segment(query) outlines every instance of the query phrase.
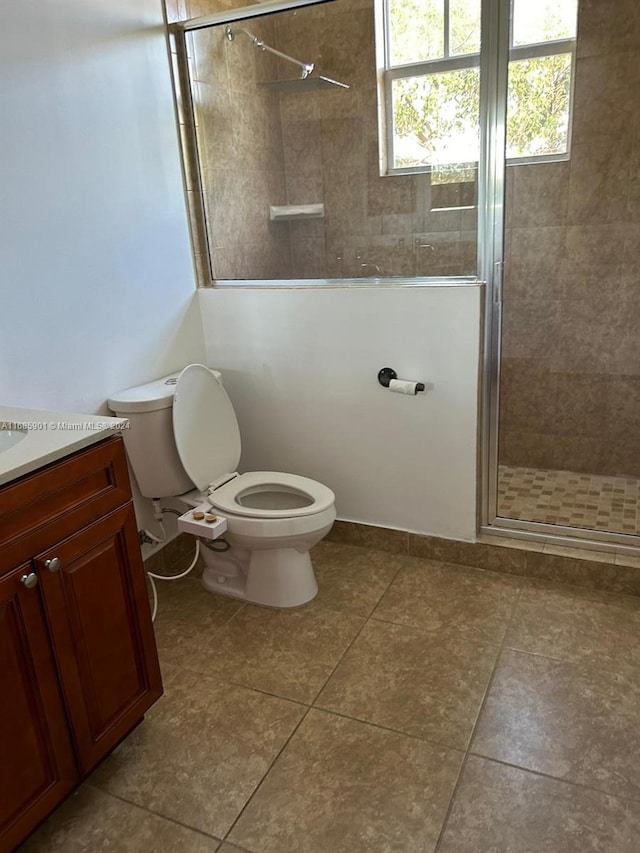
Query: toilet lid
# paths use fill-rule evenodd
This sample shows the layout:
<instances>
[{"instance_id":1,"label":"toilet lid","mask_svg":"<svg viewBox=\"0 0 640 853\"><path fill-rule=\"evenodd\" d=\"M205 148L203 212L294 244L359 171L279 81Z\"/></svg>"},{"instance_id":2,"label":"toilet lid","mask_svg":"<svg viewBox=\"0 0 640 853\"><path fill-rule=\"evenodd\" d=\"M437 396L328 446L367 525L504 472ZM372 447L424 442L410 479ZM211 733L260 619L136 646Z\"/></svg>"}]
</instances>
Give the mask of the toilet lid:
<instances>
[{"instance_id":1,"label":"toilet lid","mask_svg":"<svg viewBox=\"0 0 640 853\"><path fill-rule=\"evenodd\" d=\"M173 426L177 450L184 469L196 486L201 491L225 474L235 472L240 459L241 447L239 428L232 404L222 385L208 368L199 364L191 364L182 371L177 382L173 407Z\"/></svg>"}]
</instances>

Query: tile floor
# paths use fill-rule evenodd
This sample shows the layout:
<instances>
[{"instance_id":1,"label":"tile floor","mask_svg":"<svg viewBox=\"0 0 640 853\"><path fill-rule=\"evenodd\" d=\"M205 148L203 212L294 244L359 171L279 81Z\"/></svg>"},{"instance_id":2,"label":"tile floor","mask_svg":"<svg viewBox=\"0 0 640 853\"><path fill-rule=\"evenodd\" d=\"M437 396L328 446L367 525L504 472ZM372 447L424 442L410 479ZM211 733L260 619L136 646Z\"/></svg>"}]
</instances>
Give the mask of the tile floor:
<instances>
[{"instance_id":1,"label":"tile floor","mask_svg":"<svg viewBox=\"0 0 640 853\"><path fill-rule=\"evenodd\" d=\"M502 517L628 534L640 534L640 480L633 478L581 474L565 471L499 466L498 477L498 516Z\"/></svg>"},{"instance_id":2,"label":"tile floor","mask_svg":"<svg viewBox=\"0 0 640 853\"><path fill-rule=\"evenodd\" d=\"M636 853L640 848L640 598L601 593L335 543L323 543L314 550L320 593L312 604L290 612L261 609L206 593L195 578L161 586L157 634L166 692L144 721L87 781L20 849L25 853L98 851L196 853L433 853Z\"/></svg>"}]
</instances>

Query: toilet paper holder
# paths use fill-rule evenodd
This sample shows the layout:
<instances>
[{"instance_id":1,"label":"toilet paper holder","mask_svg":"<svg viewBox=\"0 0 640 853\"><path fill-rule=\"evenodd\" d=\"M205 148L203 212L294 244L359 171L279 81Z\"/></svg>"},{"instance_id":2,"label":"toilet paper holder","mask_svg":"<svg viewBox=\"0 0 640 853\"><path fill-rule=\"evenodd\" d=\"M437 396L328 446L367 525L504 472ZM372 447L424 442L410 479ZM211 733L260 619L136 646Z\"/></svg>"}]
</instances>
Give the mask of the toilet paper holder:
<instances>
[{"instance_id":1,"label":"toilet paper holder","mask_svg":"<svg viewBox=\"0 0 640 853\"><path fill-rule=\"evenodd\" d=\"M398 378L396 371L390 367L383 367L378 373L378 381L380 385L386 388L389 388L390 382L393 379L397 380ZM425 391L425 387L424 383L418 382L416 384L415 393L423 392Z\"/></svg>"}]
</instances>

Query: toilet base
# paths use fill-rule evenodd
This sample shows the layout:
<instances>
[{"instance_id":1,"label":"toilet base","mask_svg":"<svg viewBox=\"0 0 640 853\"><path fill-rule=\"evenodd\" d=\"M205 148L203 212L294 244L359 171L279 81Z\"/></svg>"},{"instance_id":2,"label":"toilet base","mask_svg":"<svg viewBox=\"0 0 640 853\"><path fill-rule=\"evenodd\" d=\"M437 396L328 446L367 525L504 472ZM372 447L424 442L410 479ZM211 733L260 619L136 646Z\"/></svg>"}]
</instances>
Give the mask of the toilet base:
<instances>
[{"instance_id":1,"label":"toilet base","mask_svg":"<svg viewBox=\"0 0 640 853\"><path fill-rule=\"evenodd\" d=\"M278 608L296 607L311 601L316 595L318 590L309 551L301 552L293 548L273 548L253 551L232 547L229 551L217 554L205 548L203 554L206 564L202 577L202 584L208 591L233 597L264 606Z\"/></svg>"}]
</instances>

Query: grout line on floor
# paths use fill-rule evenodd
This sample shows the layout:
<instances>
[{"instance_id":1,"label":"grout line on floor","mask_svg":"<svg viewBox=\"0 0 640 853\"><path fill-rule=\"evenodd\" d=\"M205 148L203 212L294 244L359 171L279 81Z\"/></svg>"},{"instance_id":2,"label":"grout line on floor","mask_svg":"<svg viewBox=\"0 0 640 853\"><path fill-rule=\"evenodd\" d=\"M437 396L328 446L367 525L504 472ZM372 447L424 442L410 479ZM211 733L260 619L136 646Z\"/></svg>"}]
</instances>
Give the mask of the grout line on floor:
<instances>
[{"instance_id":1,"label":"grout line on floor","mask_svg":"<svg viewBox=\"0 0 640 853\"><path fill-rule=\"evenodd\" d=\"M454 804L469 757L469 753L465 751L463 758L453 790L448 803L433 853L437 853L441 848L442 843Z\"/></svg>"},{"instance_id":2,"label":"grout line on floor","mask_svg":"<svg viewBox=\"0 0 640 853\"><path fill-rule=\"evenodd\" d=\"M490 641L467 636L459 633L459 628L456 632L449 634L445 633L440 629L434 631L424 627L420 627L414 624L408 624L394 621L389 619L384 619L376 616L372 616L366 621L370 621L418 632L425 636L436 639L468 642L477 646L484 646L492 648L501 647L502 641Z\"/></svg>"},{"instance_id":3,"label":"grout line on floor","mask_svg":"<svg viewBox=\"0 0 640 853\"><path fill-rule=\"evenodd\" d=\"M520 605L523 595L522 586L518 591L510 617L507 621L494 666L487 685L484 695L480 704L467 746L467 753L471 752L473 743L477 730L480 719L495 679L496 673L504 651L508 648L507 644L507 640L509 633L515 622L519 611Z\"/></svg>"},{"instance_id":4,"label":"grout line on floor","mask_svg":"<svg viewBox=\"0 0 640 853\"><path fill-rule=\"evenodd\" d=\"M120 795L116 794L97 785L86 779L79 787L87 786L101 793L148 813L181 827L189 830L211 840L222 843L222 839L217 836L212 835L203 830L180 821L173 817L168 816Z\"/></svg>"},{"instance_id":5,"label":"grout line on floor","mask_svg":"<svg viewBox=\"0 0 640 853\"><path fill-rule=\"evenodd\" d=\"M223 679L222 683L230 685L254 692L294 704L307 709L312 707L311 703L292 698L260 688L253 686L249 686L239 681L228 679Z\"/></svg>"},{"instance_id":6,"label":"grout line on floor","mask_svg":"<svg viewBox=\"0 0 640 853\"><path fill-rule=\"evenodd\" d=\"M226 832L222 840L223 842L229 840L229 836L247 808L262 786L275 764L290 742L306 718L311 709L309 705L301 718L267 767L264 773ZM234 843L230 840L229 843Z\"/></svg>"},{"instance_id":7,"label":"grout line on floor","mask_svg":"<svg viewBox=\"0 0 640 853\"><path fill-rule=\"evenodd\" d=\"M312 699L311 706L315 708L315 703L333 675L352 647L362 632L369 621L370 617L363 619L363 623L347 646L342 654L337 661L330 673Z\"/></svg>"},{"instance_id":8,"label":"grout line on floor","mask_svg":"<svg viewBox=\"0 0 640 853\"><path fill-rule=\"evenodd\" d=\"M334 673L340 663L362 631L369 619L365 618L361 626L352 640L347 646L343 653L339 658L329 675L320 688L300 720L273 759L265 772L242 808L225 834L223 841L228 839L230 834L240 819L247 808L262 786L277 761L286 748L312 709L314 701L320 694Z\"/></svg>"},{"instance_id":9,"label":"grout line on floor","mask_svg":"<svg viewBox=\"0 0 640 853\"><path fill-rule=\"evenodd\" d=\"M312 709L330 715L335 716L355 722L378 729L382 731L398 735L441 749L445 749L449 751L464 754L467 750L462 747L449 744L431 738L427 738L388 726L328 708L316 705L312 705Z\"/></svg>"},{"instance_id":10,"label":"grout line on floor","mask_svg":"<svg viewBox=\"0 0 640 853\"><path fill-rule=\"evenodd\" d=\"M499 653L501 654L506 651L515 652L519 654L525 654L532 657L540 658L558 663L577 663L575 661L565 657L558 657L553 655L536 652L510 645L505 642Z\"/></svg>"},{"instance_id":11,"label":"grout line on floor","mask_svg":"<svg viewBox=\"0 0 640 853\"><path fill-rule=\"evenodd\" d=\"M486 686L482 700L479 706L467 745L464 758L448 805L434 851L436 853L440 850L461 782L470 755L473 742L482 713L495 679L505 645L506 639L511 628L515 621L522 595L522 586L519 586L510 617L507 621L504 632L493 667Z\"/></svg>"},{"instance_id":12,"label":"grout line on floor","mask_svg":"<svg viewBox=\"0 0 640 853\"><path fill-rule=\"evenodd\" d=\"M248 602L244 601L239 608L226 619L219 627L225 627L231 623L243 610L247 608ZM239 598L235 600L240 600Z\"/></svg>"},{"instance_id":13,"label":"grout line on floor","mask_svg":"<svg viewBox=\"0 0 640 853\"><path fill-rule=\"evenodd\" d=\"M468 754L481 759L514 769L556 782L592 792L618 800L635 803L640 803L640 795L636 798L630 796L613 793L609 791L569 779L559 777L521 765L516 764L477 752L470 750Z\"/></svg>"}]
</instances>

